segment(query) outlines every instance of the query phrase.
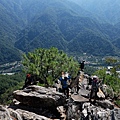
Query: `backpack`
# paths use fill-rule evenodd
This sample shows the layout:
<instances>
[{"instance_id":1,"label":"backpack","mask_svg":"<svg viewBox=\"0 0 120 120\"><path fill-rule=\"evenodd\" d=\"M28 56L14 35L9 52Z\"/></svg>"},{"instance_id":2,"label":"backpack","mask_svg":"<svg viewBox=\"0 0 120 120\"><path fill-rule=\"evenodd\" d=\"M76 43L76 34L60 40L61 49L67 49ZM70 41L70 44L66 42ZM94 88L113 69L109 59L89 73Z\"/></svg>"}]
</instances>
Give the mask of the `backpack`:
<instances>
[{"instance_id":1,"label":"backpack","mask_svg":"<svg viewBox=\"0 0 120 120\"><path fill-rule=\"evenodd\" d=\"M27 74L26 77L29 78L31 77L31 74Z\"/></svg>"}]
</instances>

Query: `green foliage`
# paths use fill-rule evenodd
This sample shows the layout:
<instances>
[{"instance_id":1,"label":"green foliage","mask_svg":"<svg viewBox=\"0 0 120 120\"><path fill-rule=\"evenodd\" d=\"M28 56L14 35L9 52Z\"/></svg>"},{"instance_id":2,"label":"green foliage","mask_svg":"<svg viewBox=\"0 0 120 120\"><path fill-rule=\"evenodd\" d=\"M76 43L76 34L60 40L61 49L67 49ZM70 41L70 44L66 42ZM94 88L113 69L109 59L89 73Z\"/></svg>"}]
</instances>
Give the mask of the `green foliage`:
<instances>
[{"instance_id":1,"label":"green foliage","mask_svg":"<svg viewBox=\"0 0 120 120\"><path fill-rule=\"evenodd\" d=\"M24 70L27 74L28 73L34 74L39 76L39 78L49 85L51 85L53 82L54 81L60 76L62 71L66 72L66 71L70 73L71 76L75 77L78 71L79 66L78 62L75 61L72 57L68 57L63 51L59 51L57 48L53 47L49 49L41 49L43 48L38 49L34 50L36 51L30 52L28 54L24 54L23 59L24 57L22 64L23 62Z\"/></svg>"},{"instance_id":2,"label":"green foliage","mask_svg":"<svg viewBox=\"0 0 120 120\"><path fill-rule=\"evenodd\" d=\"M23 73L18 73L14 75L0 75L0 104L6 104L10 103L13 97L12 95L13 91L18 89L22 88L23 84L24 84L25 76Z\"/></svg>"},{"instance_id":3,"label":"green foliage","mask_svg":"<svg viewBox=\"0 0 120 120\"><path fill-rule=\"evenodd\" d=\"M28 24L28 27L27 27L21 31L18 37L18 41L16 41L15 46L16 47L21 50L25 52L28 52L37 48L48 48L52 46L56 47L59 49L71 54L78 55L79 55L85 52L85 53L99 56L109 55L113 55L117 54L118 56L119 49L115 49L117 48L111 43L111 39L115 38L113 37L115 36L119 37L119 32L120 32L117 28L112 25L108 24L101 24L95 19L96 17L85 11L78 6L69 2L65 1L53 1L55 0L47 2L43 1L42 7L38 1L36 5L36 1L32 1L27 4L27 6L25 5L26 1L25 1L21 7L23 7L23 11L25 9L29 10L25 12L24 16L27 16L28 11L30 15L28 20L26 21L31 21L31 17L35 19L32 19L32 23ZM43 10L43 7L47 9ZM33 8L37 8L33 10L32 8ZM30 6L31 9L29 9Z\"/></svg>"},{"instance_id":4,"label":"green foliage","mask_svg":"<svg viewBox=\"0 0 120 120\"><path fill-rule=\"evenodd\" d=\"M93 74L99 75L97 76L104 81L103 82L103 83L109 85L113 90L115 94L115 97L118 97L120 92L119 85L120 87L120 79L117 74L117 77L116 74L111 74L113 73L109 74L106 74L106 69L102 69L97 71Z\"/></svg>"},{"instance_id":5,"label":"green foliage","mask_svg":"<svg viewBox=\"0 0 120 120\"><path fill-rule=\"evenodd\" d=\"M14 6L15 5L13 1L9 0L11 1L1 0L0 3L0 17L1 15L0 20L0 57L1 55L0 60L0 64L7 63L7 62L11 62L19 60L21 60L21 55L19 51L19 50L14 47L14 43L16 40L16 34L17 36L19 29L20 31L20 22L23 22L20 19L22 18L17 17L12 6Z\"/></svg>"},{"instance_id":6,"label":"green foliage","mask_svg":"<svg viewBox=\"0 0 120 120\"><path fill-rule=\"evenodd\" d=\"M119 78L117 73L116 75L116 71L112 70L111 71L110 70L111 74L106 74L106 69L102 69L97 71L93 74L95 74L99 76L99 79L100 77L103 81L103 83L107 85L111 88L112 88L112 89L114 93L114 95L115 101L114 101L116 105L120 106L120 100L116 99L117 98L120 96L120 87L119 89L120 85L120 78ZM109 88L107 91L108 94L111 94L111 90Z\"/></svg>"},{"instance_id":7,"label":"green foliage","mask_svg":"<svg viewBox=\"0 0 120 120\"><path fill-rule=\"evenodd\" d=\"M108 65L112 65L116 63L117 61L117 59L111 57L107 57L105 60Z\"/></svg>"},{"instance_id":8,"label":"green foliage","mask_svg":"<svg viewBox=\"0 0 120 120\"><path fill-rule=\"evenodd\" d=\"M21 59L21 54L18 49L16 49L13 47L3 44L1 44L0 47L0 53L1 57L0 60L0 64L6 63L9 62L20 61Z\"/></svg>"},{"instance_id":9,"label":"green foliage","mask_svg":"<svg viewBox=\"0 0 120 120\"><path fill-rule=\"evenodd\" d=\"M120 106L120 100L116 100L115 103L119 108Z\"/></svg>"},{"instance_id":10,"label":"green foliage","mask_svg":"<svg viewBox=\"0 0 120 120\"><path fill-rule=\"evenodd\" d=\"M97 68L90 66L85 65L85 67L84 72L90 75L92 75L97 69Z\"/></svg>"},{"instance_id":11,"label":"green foliage","mask_svg":"<svg viewBox=\"0 0 120 120\"><path fill-rule=\"evenodd\" d=\"M106 77L107 77L106 73L106 69L105 68L101 68L101 69L96 71L94 74L98 75L99 78L103 80L103 83L106 83L107 82Z\"/></svg>"}]
</instances>

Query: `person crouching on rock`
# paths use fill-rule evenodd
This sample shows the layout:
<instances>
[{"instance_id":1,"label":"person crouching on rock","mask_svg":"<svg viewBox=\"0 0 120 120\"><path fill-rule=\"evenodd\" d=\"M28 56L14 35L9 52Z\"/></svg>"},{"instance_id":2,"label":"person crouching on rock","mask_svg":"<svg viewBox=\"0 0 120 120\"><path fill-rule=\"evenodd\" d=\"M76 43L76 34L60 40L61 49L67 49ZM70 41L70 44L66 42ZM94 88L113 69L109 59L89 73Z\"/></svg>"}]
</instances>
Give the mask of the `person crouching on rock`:
<instances>
[{"instance_id":1,"label":"person crouching on rock","mask_svg":"<svg viewBox=\"0 0 120 120\"><path fill-rule=\"evenodd\" d=\"M24 84L23 89L27 87L32 84L32 78L31 74L27 74L26 77L25 82L25 86Z\"/></svg>"}]
</instances>

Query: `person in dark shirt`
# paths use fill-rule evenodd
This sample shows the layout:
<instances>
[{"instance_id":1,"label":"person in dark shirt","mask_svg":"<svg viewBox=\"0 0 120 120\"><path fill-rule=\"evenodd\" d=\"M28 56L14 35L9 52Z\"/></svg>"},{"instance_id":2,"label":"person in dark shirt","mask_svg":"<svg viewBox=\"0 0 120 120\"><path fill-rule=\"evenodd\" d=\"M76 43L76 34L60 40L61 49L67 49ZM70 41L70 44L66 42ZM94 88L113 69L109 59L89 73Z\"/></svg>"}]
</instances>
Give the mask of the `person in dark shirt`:
<instances>
[{"instance_id":1,"label":"person in dark shirt","mask_svg":"<svg viewBox=\"0 0 120 120\"><path fill-rule=\"evenodd\" d=\"M97 76L93 76L92 84L91 84L91 92L90 92L90 98L89 101L91 102L92 96L94 98L94 102L96 102L96 99L97 99L97 92L98 92L98 83L99 83L98 78ZM94 95L93 95L94 94ZM94 97L93 96L94 96Z\"/></svg>"},{"instance_id":2,"label":"person in dark shirt","mask_svg":"<svg viewBox=\"0 0 120 120\"><path fill-rule=\"evenodd\" d=\"M80 64L80 68L82 72L84 69L84 62L86 61L82 61Z\"/></svg>"},{"instance_id":3,"label":"person in dark shirt","mask_svg":"<svg viewBox=\"0 0 120 120\"><path fill-rule=\"evenodd\" d=\"M65 96L66 95L68 99L69 97L69 88L68 81L70 80L70 76L68 76L64 75L63 77L63 75L59 78L60 82L61 80L62 90Z\"/></svg>"},{"instance_id":4,"label":"person in dark shirt","mask_svg":"<svg viewBox=\"0 0 120 120\"><path fill-rule=\"evenodd\" d=\"M91 85L92 83L92 79L90 75L89 74L88 81L88 85Z\"/></svg>"},{"instance_id":5,"label":"person in dark shirt","mask_svg":"<svg viewBox=\"0 0 120 120\"><path fill-rule=\"evenodd\" d=\"M24 84L23 89L27 87L32 84L33 78L31 74L27 74L26 77L25 82L25 86Z\"/></svg>"}]
</instances>

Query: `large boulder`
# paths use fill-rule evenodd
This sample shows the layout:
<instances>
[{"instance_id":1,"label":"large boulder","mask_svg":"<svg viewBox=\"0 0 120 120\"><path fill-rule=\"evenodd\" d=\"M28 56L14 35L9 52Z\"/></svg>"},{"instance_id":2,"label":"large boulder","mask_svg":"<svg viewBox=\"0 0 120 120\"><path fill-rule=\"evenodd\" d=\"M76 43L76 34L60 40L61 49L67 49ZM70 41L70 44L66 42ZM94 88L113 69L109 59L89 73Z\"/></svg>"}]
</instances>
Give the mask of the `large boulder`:
<instances>
[{"instance_id":1,"label":"large boulder","mask_svg":"<svg viewBox=\"0 0 120 120\"><path fill-rule=\"evenodd\" d=\"M20 102L21 103L28 106L40 108L40 107L43 108L52 109L56 109L58 105L59 106L60 106L64 105L66 100L64 95L63 94L58 92L53 88L47 88L39 86L32 85L34 86L29 86L29 87L23 90L18 90L13 92L14 98Z\"/></svg>"}]
</instances>

